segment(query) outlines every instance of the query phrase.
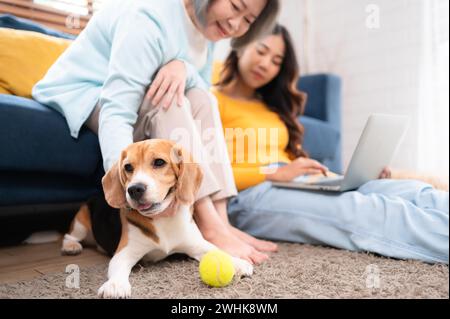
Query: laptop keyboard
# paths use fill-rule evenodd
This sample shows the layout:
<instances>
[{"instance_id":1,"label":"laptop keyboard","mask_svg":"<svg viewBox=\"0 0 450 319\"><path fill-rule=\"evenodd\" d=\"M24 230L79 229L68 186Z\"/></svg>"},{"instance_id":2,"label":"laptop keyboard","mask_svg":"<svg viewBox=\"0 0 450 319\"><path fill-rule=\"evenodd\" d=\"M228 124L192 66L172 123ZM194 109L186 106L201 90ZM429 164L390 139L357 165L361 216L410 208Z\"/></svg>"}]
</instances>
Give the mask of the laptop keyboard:
<instances>
[{"instance_id":1,"label":"laptop keyboard","mask_svg":"<svg viewBox=\"0 0 450 319\"><path fill-rule=\"evenodd\" d=\"M338 177L334 178L325 178L316 182L315 182L311 184L318 185L333 186L337 186L341 185L342 181L343 181L343 177Z\"/></svg>"},{"instance_id":2,"label":"laptop keyboard","mask_svg":"<svg viewBox=\"0 0 450 319\"><path fill-rule=\"evenodd\" d=\"M302 175L293 180L293 182L297 183L301 183L313 185L335 186L340 186L344 178L344 176L340 175L330 176L332 177L327 177L315 175Z\"/></svg>"}]
</instances>

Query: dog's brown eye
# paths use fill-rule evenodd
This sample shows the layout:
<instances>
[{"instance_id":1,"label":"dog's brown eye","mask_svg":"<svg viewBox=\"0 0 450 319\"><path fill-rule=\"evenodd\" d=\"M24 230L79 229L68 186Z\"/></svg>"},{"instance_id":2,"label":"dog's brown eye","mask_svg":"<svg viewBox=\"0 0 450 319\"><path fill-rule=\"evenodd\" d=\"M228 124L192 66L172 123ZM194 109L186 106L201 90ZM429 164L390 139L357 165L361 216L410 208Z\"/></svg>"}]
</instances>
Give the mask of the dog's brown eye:
<instances>
[{"instance_id":1,"label":"dog's brown eye","mask_svg":"<svg viewBox=\"0 0 450 319\"><path fill-rule=\"evenodd\" d=\"M133 166L130 164L125 164L124 167L125 171L128 172L132 172L133 170Z\"/></svg>"},{"instance_id":2,"label":"dog's brown eye","mask_svg":"<svg viewBox=\"0 0 450 319\"><path fill-rule=\"evenodd\" d=\"M156 159L155 161L154 159L153 166L156 167L163 167L166 163L167 162L162 159Z\"/></svg>"}]
</instances>

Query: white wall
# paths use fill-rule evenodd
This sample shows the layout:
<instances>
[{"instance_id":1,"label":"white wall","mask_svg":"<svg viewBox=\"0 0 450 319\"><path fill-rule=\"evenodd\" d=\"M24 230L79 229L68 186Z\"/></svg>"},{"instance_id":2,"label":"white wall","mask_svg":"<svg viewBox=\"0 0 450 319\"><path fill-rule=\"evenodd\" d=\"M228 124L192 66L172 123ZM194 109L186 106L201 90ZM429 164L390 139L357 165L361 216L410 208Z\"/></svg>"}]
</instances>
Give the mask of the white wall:
<instances>
[{"instance_id":1,"label":"white wall","mask_svg":"<svg viewBox=\"0 0 450 319\"><path fill-rule=\"evenodd\" d=\"M314 3L311 13L313 54L310 59L309 72L331 72L340 75L343 79L343 146L344 166L348 162L369 114L373 112L407 114L415 116L417 112L417 94L418 80L416 70L420 58L418 52L411 53L410 49L417 40L417 34L412 30L403 28L408 19L416 20L420 9L417 5L406 5L406 1L395 1L389 0L377 1L380 7L380 29L370 29L366 27L366 7L374 1L354 0L339 1L321 0ZM404 142L394 165L406 168L415 168L417 155L417 138L412 130ZM401 11L403 19L400 19L396 11Z\"/></svg>"},{"instance_id":2,"label":"white wall","mask_svg":"<svg viewBox=\"0 0 450 319\"><path fill-rule=\"evenodd\" d=\"M425 36L424 0L282 0L280 22L289 28L294 40L302 74L325 72L338 74L343 79L343 157L344 165L348 164L361 132L369 115L375 112L411 115L412 124L394 160L393 167L429 172L448 176L448 146L448 121L440 121L440 126L447 126L432 133L428 122L436 120L437 117L425 119L436 104L430 97L430 92L424 92L424 67L425 49L432 45ZM229 47L226 42L216 47L216 58L222 59L226 56ZM448 29L448 0L426 0L438 1L446 6L441 12ZM440 148L441 152L430 157L427 153L430 144L435 143L434 150ZM448 117L448 108L441 111L442 117ZM446 33L447 51L448 57L448 32ZM446 91L448 100L448 87L439 89ZM378 9L379 19L375 18ZM430 165L430 159L436 162Z\"/></svg>"},{"instance_id":3,"label":"white wall","mask_svg":"<svg viewBox=\"0 0 450 319\"><path fill-rule=\"evenodd\" d=\"M304 6L304 0L281 0L282 6L279 18L279 21L289 29L296 45L296 49L300 60L302 60L300 55L303 52L302 45L303 25L305 17L303 6ZM224 60L228 53L230 48L229 41L222 41L216 44L215 53L215 60Z\"/></svg>"},{"instance_id":4,"label":"white wall","mask_svg":"<svg viewBox=\"0 0 450 319\"><path fill-rule=\"evenodd\" d=\"M347 0L343 1L329 0L306 0L309 10L308 40L310 48L308 55L308 72L331 72L340 75L343 80L343 148L344 164L347 164L354 149L361 131L369 114L375 112L411 115L412 124L393 164L394 167L427 171L434 173L448 175L448 147L443 149L443 154L433 154L447 158L438 166L431 166L426 163L423 155L427 141L423 137L430 126L425 125L424 113L429 114L433 107L432 102L423 100L423 71L424 47L428 49L424 32L424 0ZM448 141L448 120L443 122L447 126L445 135L435 135L434 138ZM376 15L379 9L379 27L376 27ZM367 7L373 4L377 7Z\"/></svg>"}]
</instances>

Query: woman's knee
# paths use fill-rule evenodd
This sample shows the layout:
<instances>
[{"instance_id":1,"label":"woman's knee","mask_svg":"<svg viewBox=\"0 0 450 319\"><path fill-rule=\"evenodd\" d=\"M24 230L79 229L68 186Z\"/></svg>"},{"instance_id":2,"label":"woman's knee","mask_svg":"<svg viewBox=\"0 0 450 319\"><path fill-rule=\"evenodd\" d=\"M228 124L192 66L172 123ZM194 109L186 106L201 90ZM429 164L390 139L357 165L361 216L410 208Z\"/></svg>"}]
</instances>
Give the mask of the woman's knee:
<instances>
[{"instance_id":1,"label":"woman's knee","mask_svg":"<svg viewBox=\"0 0 450 319\"><path fill-rule=\"evenodd\" d=\"M184 96L182 105L180 107L176 102L166 109L161 106L151 108L146 112L141 112L135 127L135 141L150 138L169 138L169 134L181 134L180 132L186 131L190 133L196 129L195 121L191 112L191 106L189 100Z\"/></svg>"},{"instance_id":2,"label":"woman's knee","mask_svg":"<svg viewBox=\"0 0 450 319\"><path fill-rule=\"evenodd\" d=\"M197 88L193 88L187 91L186 96L189 101L191 105L194 116L201 118L206 118L210 117L215 119L220 118L220 116L217 99L211 92L201 89Z\"/></svg>"},{"instance_id":3,"label":"woman's knee","mask_svg":"<svg viewBox=\"0 0 450 319\"><path fill-rule=\"evenodd\" d=\"M169 108L164 108L161 106L156 109L156 113L158 120L162 120L165 118L170 121L174 121L175 118L177 121L180 119L186 120L193 119L192 110L192 106L190 100L184 95L181 106L175 100Z\"/></svg>"},{"instance_id":4,"label":"woman's knee","mask_svg":"<svg viewBox=\"0 0 450 319\"><path fill-rule=\"evenodd\" d=\"M411 180L404 180L382 179L373 180L366 183L359 188L358 191L363 194L368 194L377 193L387 195L399 195L407 193L419 193L426 189L432 188L432 186L421 181Z\"/></svg>"}]
</instances>

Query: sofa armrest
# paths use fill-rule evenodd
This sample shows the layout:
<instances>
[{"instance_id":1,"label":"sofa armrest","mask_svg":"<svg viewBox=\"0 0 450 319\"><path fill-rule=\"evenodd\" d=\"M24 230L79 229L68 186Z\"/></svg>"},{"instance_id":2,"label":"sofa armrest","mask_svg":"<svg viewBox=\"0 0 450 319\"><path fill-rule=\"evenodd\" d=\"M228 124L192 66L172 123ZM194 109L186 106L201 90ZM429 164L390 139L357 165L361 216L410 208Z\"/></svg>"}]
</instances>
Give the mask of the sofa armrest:
<instances>
[{"instance_id":1,"label":"sofa armrest","mask_svg":"<svg viewBox=\"0 0 450 319\"><path fill-rule=\"evenodd\" d=\"M340 173L341 169L339 160L341 152L339 147L340 145L341 135L339 131L328 123L308 116L301 116L300 121L305 129L305 133L303 143L303 148L309 155L312 158L319 161L328 167L332 172Z\"/></svg>"},{"instance_id":2,"label":"sofa armrest","mask_svg":"<svg viewBox=\"0 0 450 319\"><path fill-rule=\"evenodd\" d=\"M298 89L308 94L308 98L304 115L324 121L328 123L340 131L341 129L341 79L335 75L325 74L318 74L316 75L310 75L301 77L298 83Z\"/></svg>"},{"instance_id":3,"label":"sofa armrest","mask_svg":"<svg viewBox=\"0 0 450 319\"><path fill-rule=\"evenodd\" d=\"M309 75L301 77L297 85L299 90L307 93L308 97L304 115L311 118L319 120L326 124L337 132L339 137L336 142L335 146L329 146L333 149L336 148L334 153L335 155L334 159L327 158L326 161L330 169L337 173L342 173L342 161L341 156L342 150L341 131L341 109L342 101L341 103L342 86L341 79L337 76L329 74L317 74L315 75ZM308 137L308 132L314 125L305 128L305 138L312 140L311 134L317 134L310 132ZM314 144L311 144L312 150L305 149L311 153L315 154ZM324 161L325 159L318 159Z\"/></svg>"},{"instance_id":4,"label":"sofa armrest","mask_svg":"<svg viewBox=\"0 0 450 319\"><path fill-rule=\"evenodd\" d=\"M64 117L55 111L30 99L9 95L0 94L0 144L2 151L0 158L0 171L7 171L72 174L79 177L90 178L96 174L102 162L97 136L86 128L82 128L78 140L71 137Z\"/></svg>"},{"instance_id":5,"label":"sofa armrest","mask_svg":"<svg viewBox=\"0 0 450 319\"><path fill-rule=\"evenodd\" d=\"M301 123L304 126L305 130L303 145L304 148L312 158L322 161L327 158L333 159L338 151L338 146L341 137L339 131L326 122L307 116L303 116L299 118Z\"/></svg>"}]
</instances>

